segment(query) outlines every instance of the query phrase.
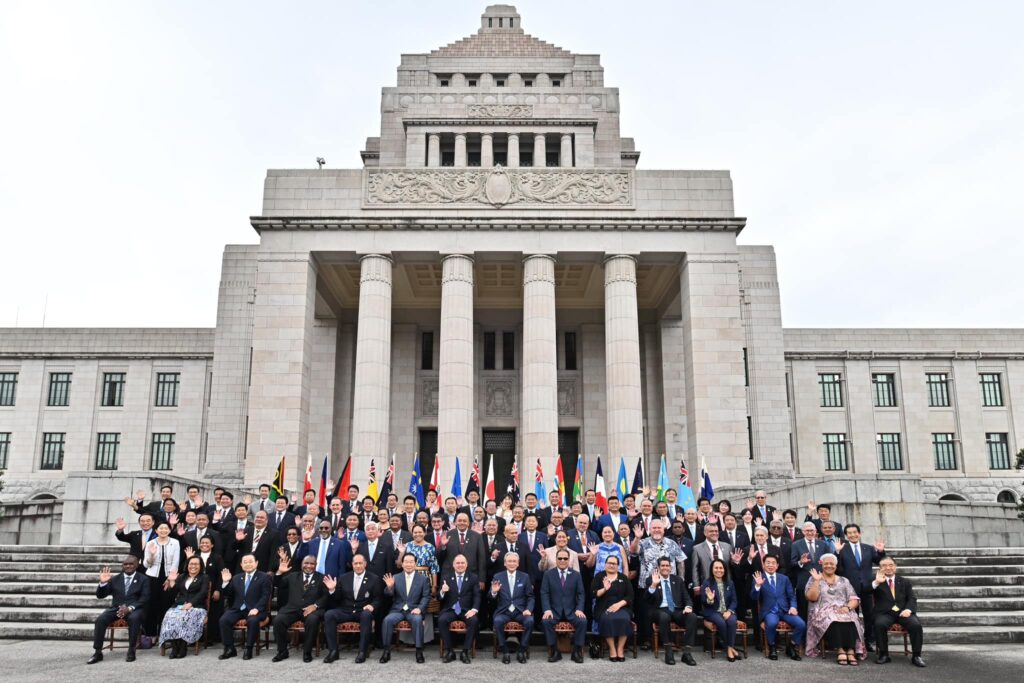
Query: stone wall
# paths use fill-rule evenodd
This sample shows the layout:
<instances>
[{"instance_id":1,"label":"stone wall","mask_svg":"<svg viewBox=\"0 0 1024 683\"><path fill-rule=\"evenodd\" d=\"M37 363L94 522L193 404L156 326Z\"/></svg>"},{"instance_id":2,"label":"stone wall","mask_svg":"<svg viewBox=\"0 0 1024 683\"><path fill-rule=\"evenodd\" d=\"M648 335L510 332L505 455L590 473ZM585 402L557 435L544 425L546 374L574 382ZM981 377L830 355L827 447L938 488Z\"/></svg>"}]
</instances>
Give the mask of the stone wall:
<instances>
[{"instance_id":1,"label":"stone wall","mask_svg":"<svg viewBox=\"0 0 1024 683\"><path fill-rule=\"evenodd\" d=\"M1024 520L1018 519L1016 506L1008 505L943 501L923 504L928 528L928 545L933 548L954 547L992 547L997 546L1024 547Z\"/></svg>"},{"instance_id":2,"label":"stone wall","mask_svg":"<svg viewBox=\"0 0 1024 683\"><path fill-rule=\"evenodd\" d=\"M48 500L0 504L0 545L52 545L59 542L61 526L63 505L61 501Z\"/></svg>"}]
</instances>

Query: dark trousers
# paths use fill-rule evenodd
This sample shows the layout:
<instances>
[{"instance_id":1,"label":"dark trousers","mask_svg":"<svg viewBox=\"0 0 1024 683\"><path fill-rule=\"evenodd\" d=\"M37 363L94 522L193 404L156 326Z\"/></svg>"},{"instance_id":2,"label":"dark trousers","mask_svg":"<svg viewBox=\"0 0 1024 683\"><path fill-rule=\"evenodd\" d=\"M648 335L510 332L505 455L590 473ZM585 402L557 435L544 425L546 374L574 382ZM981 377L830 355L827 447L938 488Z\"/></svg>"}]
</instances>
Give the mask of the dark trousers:
<instances>
[{"instance_id":1,"label":"dark trousers","mask_svg":"<svg viewBox=\"0 0 1024 683\"><path fill-rule=\"evenodd\" d=\"M146 577L150 583L150 598L145 610L146 617L144 623L144 631L147 636L158 637L165 614L173 602L173 594L169 591L165 591L163 587L166 577L161 570L161 575L157 577Z\"/></svg>"},{"instance_id":2,"label":"dark trousers","mask_svg":"<svg viewBox=\"0 0 1024 683\"><path fill-rule=\"evenodd\" d=\"M634 606L636 617L638 642L642 643L650 641L653 633L652 626L655 616L652 612L653 610L644 598L647 594L641 593L642 599L636 600Z\"/></svg>"},{"instance_id":3,"label":"dark trousers","mask_svg":"<svg viewBox=\"0 0 1024 683\"><path fill-rule=\"evenodd\" d=\"M874 633L879 655L888 654L888 630L894 623L898 623L908 632L913 656L920 656L922 652L923 636L923 629L917 617L913 614L905 618L899 617L897 613L882 613L875 615L874 624Z\"/></svg>"},{"instance_id":4,"label":"dark trousers","mask_svg":"<svg viewBox=\"0 0 1024 683\"><path fill-rule=\"evenodd\" d=\"M698 618L694 612L686 613L680 609L670 610L663 608L652 608L648 615L657 623L661 640L665 644L666 650L671 647L672 639L670 627L673 623L684 628L684 645L688 648L694 646L697 632Z\"/></svg>"},{"instance_id":5,"label":"dark trousers","mask_svg":"<svg viewBox=\"0 0 1024 683\"><path fill-rule=\"evenodd\" d=\"M874 644L875 640L874 630L870 626L871 620L874 610L873 591L869 585L859 593L860 602L858 606L858 611L862 617L865 625L864 636L866 643Z\"/></svg>"},{"instance_id":6,"label":"dark trousers","mask_svg":"<svg viewBox=\"0 0 1024 683\"><path fill-rule=\"evenodd\" d=\"M730 615L729 619L724 619L722 614L715 610L706 610L703 617L714 624L717 630L717 634L722 645L726 647L734 647L737 628L737 619L736 614Z\"/></svg>"},{"instance_id":7,"label":"dark trousers","mask_svg":"<svg viewBox=\"0 0 1024 683\"><path fill-rule=\"evenodd\" d=\"M245 648L252 648L259 638L260 624L268 615L262 611L253 616L248 616L248 612L237 609L226 609L220 619L219 623L222 642L225 647L234 648L234 624L243 618L247 622Z\"/></svg>"},{"instance_id":8,"label":"dark trousers","mask_svg":"<svg viewBox=\"0 0 1024 683\"><path fill-rule=\"evenodd\" d=\"M468 619L464 615L456 615L452 609L446 609L438 615L438 626L446 652L453 652L454 648L452 643L453 639L450 627L453 621L461 621L465 622L467 631L462 649L467 651L471 649L472 644L478 631L478 615Z\"/></svg>"},{"instance_id":9,"label":"dark trousers","mask_svg":"<svg viewBox=\"0 0 1024 683\"><path fill-rule=\"evenodd\" d=\"M505 650L506 646L506 636L504 629L506 624L513 621L521 624L525 630L520 639L519 651L524 652L528 649L529 638L534 626L534 620L533 616L524 616L521 611L517 610L514 614L510 614L506 611L495 615L494 620L494 632L497 639L499 649Z\"/></svg>"},{"instance_id":10,"label":"dark trousers","mask_svg":"<svg viewBox=\"0 0 1024 683\"><path fill-rule=\"evenodd\" d=\"M95 622L93 648L98 651L103 648L107 627L118 619L116 606L103 610ZM145 609L136 609L126 616L129 631L128 648L131 653L135 651L141 629L145 620Z\"/></svg>"},{"instance_id":11,"label":"dark trousers","mask_svg":"<svg viewBox=\"0 0 1024 683\"><path fill-rule=\"evenodd\" d=\"M360 630L359 651L364 653L368 651L371 637L373 632L374 612L363 610L357 612L338 608L327 610L324 616L324 625L325 637L329 651L338 650L337 629L338 625L343 623L360 622Z\"/></svg>"},{"instance_id":12,"label":"dark trousers","mask_svg":"<svg viewBox=\"0 0 1024 683\"><path fill-rule=\"evenodd\" d=\"M554 617L550 619L542 619L541 623L544 631L547 647L552 648L557 646L557 636L555 632L555 626L562 621L570 622L574 626L573 645L577 648L581 648L585 645L586 629L586 619L578 616L574 613L570 613L561 617Z\"/></svg>"},{"instance_id":13,"label":"dark trousers","mask_svg":"<svg viewBox=\"0 0 1024 683\"><path fill-rule=\"evenodd\" d=\"M273 621L273 629L278 652L282 653L288 651L288 631L293 623L300 621L304 622L303 653L311 653L314 645L321 621L321 613L318 609L304 618L300 607L282 608Z\"/></svg>"}]
</instances>

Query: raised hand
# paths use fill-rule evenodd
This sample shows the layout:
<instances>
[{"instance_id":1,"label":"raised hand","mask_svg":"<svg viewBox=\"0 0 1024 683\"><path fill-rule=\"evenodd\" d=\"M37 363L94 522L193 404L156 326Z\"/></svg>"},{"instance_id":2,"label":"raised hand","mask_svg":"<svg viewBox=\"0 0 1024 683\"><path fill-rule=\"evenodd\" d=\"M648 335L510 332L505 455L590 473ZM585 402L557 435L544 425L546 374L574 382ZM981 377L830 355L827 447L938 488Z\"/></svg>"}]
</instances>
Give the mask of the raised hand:
<instances>
[{"instance_id":1,"label":"raised hand","mask_svg":"<svg viewBox=\"0 0 1024 683\"><path fill-rule=\"evenodd\" d=\"M782 515L778 510L774 510L772 513L772 521L781 521L782 519Z\"/></svg>"},{"instance_id":2,"label":"raised hand","mask_svg":"<svg viewBox=\"0 0 1024 683\"><path fill-rule=\"evenodd\" d=\"M714 601L715 597L715 590L708 586L705 590L705 594L706 598L709 603Z\"/></svg>"},{"instance_id":3,"label":"raised hand","mask_svg":"<svg viewBox=\"0 0 1024 683\"><path fill-rule=\"evenodd\" d=\"M752 561L757 553L757 547L753 544L749 546L748 557L748 561Z\"/></svg>"},{"instance_id":4,"label":"raised hand","mask_svg":"<svg viewBox=\"0 0 1024 683\"><path fill-rule=\"evenodd\" d=\"M397 548L399 556L405 555L404 554L406 549L406 545L405 543L400 541L397 545Z\"/></svg>"},{"instance_id":5,"label":"raised hand","mask_svg":"<svg viewBox=\"0 0 1024 683\"><path fill-rule=\"evenodd\" d=\"M221 521L223 513L222 509L219 505L214 512L213 519L214 523L217 523Z\"/></svg>"},{"instance_id":6,"label":"raised hand","mask_svg":"<svg viewBox=\"0 0 1024 683\"><path fill-rule=\"evenodd\" d=\"M441 586L439 591L439 595L442 596L446 593L448 589L448 585L446 581L442 581Z\"/></svg>"},{"instance_id":7,"label":"raised hand","mask_svg":"<svg viewBox=\"0 0 1024 683\"><path fill-rule=\"evenodd\" d=\"M111 572L109 566L104 566L101 570L99 577L99 582L102 584L108 583L111 578Z\"/></svg>"},{"instance_id":8,"label":"raised hand","mask_svg":"<svg viewBox=\"0 0 1024 683\"><path fill-rule=\"evenodd\" d=\"M283 554L279 561L278 572L282 574L290 571L290 563L291 561L287 554Z\"/></svg>"},{"instance_id":9,"label":"raised hand","mask_svg":"<svg viewBox=\"0 0 1024 683\"><path fill-rule=\"evenodd\" d=\"M544 553L545 548L543 544L537 544L535 547L536 552L540 553Z\"/></svg>"},{"instance_id":10,"label":"raised hand","mask_svg":"<svg viewBox=\"0 0 1024 683\"><path fill-rule=\"evenodd\" d=\"M841 552L844 546L845 548L845 544L837 538L835 542L835 550L837 557Z\"/></svg>"},{"instance_id":11,"label":"raised hand","mask_svg":"<svg viewBox=\"0 0 1024 683\"><path fill-rule=\"evenodd\" d=\"M754 499L750 498L749 498L745 500L745 509L754 509L755 505L755 503Z\"/></svg>"},{"instance_id":12,"label":"raised hand","mask_svg":"<svg viewBox=\"0 0 1024 683\"><path fill-rule=\"evenodd\" d=\"M587 546L588 550L590 554L595 554L597 553L599 548L598 544L594 543L589 543Z\"/></svg>"},{"instance_id":13,"label":"raised hand","mask_svg":"<svg viewBox=\"0 0 1024 683\"><path fill-rule=\"evenodd\" d=\"M175 583L178 577L178 572L175 570L173 570L168 573L167 578L167 582L172 585Z\"/></svg>"},{"instance_id":14,"label":"raised hand","mask_svg":"<svg viewBox=\"0 0 1024 683\"><path fill-rule=\"evenodd\" d=\"M821 581L821 573L817 569L813 568L809 570L810 577L815 581Z\"/></svg>"},{"instance_id":15,"label":"raised hand","mask_svg":"<svg viewBox=\"0 0 1024 683\"><path fill-rule=\"evenodd\" d=\"M296 494L292 494L290 498L290 501L293 506L297 501L298 500Z\"/></svg>"},{"instance_id":16,"label":"raised hand","mask_svg":"<svg viewBox=\"0 0 1024 683\"><path fill-rule=\"evenodd\" d=\"M357 539L353 538L354 539L350 539L349 544L354 554L358 551L359 543Z\"/></svg>"},{"instance_id":17,"label":"raised hand","mask_svg":"<svg viewBox=\"0 0 1024 683\"><path fill-rule=\"evenodd\" d=\"M310 541L314 537L315 533L313 529L309 529L307 530L303 530L301 537L304 542Z\"/></svg>"},{"instance_id":18,"label":"raised hand","mask_svg":"<svg viewBox=\"0 0 1024 683\"><path fill-rule=\"evenodd\" d=\"M801 565L806 564L810 561L809 554L807 553L802 553L800 557L800 563Z\"/></svg>"},{"instance_id":19,"label":"raised hand","mask_svg":"<svg viewBox=\"0 0 1024 683\"><path fill-rule=\"evenodd\" d=\"M808 514L813 516L815 512L816 508L815 503L813 499L812 499L808 501L807 506Z\"/></svg>"},{"instance_id":20,"label":"raised hand","mask_svg":"<svg viewBox=\"0 0 1024 683\"><path fill-rule=\"evenodd\" d=\"M765 578L762 572L758 571L753 573L753 578L756 586L760 588L765 582Z\"/></svg>"},{"instance_id":21,"label":"raised hand","mask_svg":"<svg viewBox=\"0 0 1024 683\"><path fill-rule=\"evenodd\" d=\"M290 557L284 546L278 548L278 555L281 560L286 560Z\"/></svg>"},{"instance_id":22,"label":"raised hand","mask_svg":"<svg viewBox=\"0 0 1024 683\"><path fill-rule=\"evenodd\" d=\"M337 584L337 580L333 577L329 576L324 576L323 581L324 586L328 589L329 592L333 592L335 589Z\"/></svg>"},{"instance_id":23,"label":"raised hand","mask_svg":"<svg viewBox=\"0 0 1024 683\"><path fill-rule=\"evenodd\" d=\"M229 582L233 576L228 568L224 568L221 573L222 582Z\"/></svg>"},{"instance_id":24,"label":"raised hand","mask_svg":"<svg viewBox=\"0 0 1024 683\"><path fill-rule=\"evenodd\" d=\"M136 493L136 499L140 501L144 501L146 497L147 493L145 490L140 489Z\"/></svg>"},{"instance_id":25,"label":"raised hand","mask_svg":"<svg viewBox=\"0 0 1024 683\"><path fill-rule=\"evenodd\" d=\"M659 587L662 579L660 573L656 572L651 575L651 588L656 589Z\"/></svg>"},{"instance_id":26,"label":"raised hand","mask_svg":"<svg viewBox=\"0 0 1024 683\"><path fill-rule=\"evenodd\" d=\"M609 591L612 586L612 580L610 576L606 575L603 580L603 586L605 591Z\"/></svg>"},{"instance_id":27,"label":"raised hand","mask_svg":"<svg viewBox=\"0 0 1024 683\"><path fill-rule=\"evenodd\" d=\"M240 529L238 529L235 533L235 537L236 541L240 541L244 540L246 534L244 530Z\"/></svg>"},{"instance_id":28,"label":"raised hand","mask_svg":"<svg viewBox=\"0 0 1024 683\"><path fill-rule=\"evenodd\" d=\"M765 523L763 519L759 516L759 517L754 518L754 522L755 528L761 527L765 525Z\"/></svg>"},{"instance_id":29,"label":"raised hand","mask_svg":"<svg viewBox=\"0 0 1024 683\"><path fill-rule=\"evenodd\" d=\"M879 539L874 544L874 548L878 553L884 552L885 546L884 541Z\"/></svg>"},{"instance_id":30,"label":"raised hand","mask_svg":"<svg viewBox=\"0 0 1024 683\"><path fill-rule=\"evenodd\" d=\"M547 528L547 534L549 537L553 537L555 533L555 529L553 524L549 524Z\"/></svg>"},{"instance_id":31,"label":"raised hand","mask_svg":"<svg viewBox=\"0 0 1024 683\"><path fill-rule=\"evenodd\" d=\"M126 527L126 522L123 517L119 517L116 521L116 526L117 530L123 532Z\"/></svg>"},{"instance_id":32,"label":"raised hand","mask_svg":"<svg viewBox=\"0 0 1024 683\"><path fill-rule=\"evenodd\" d=\"M174 527L178 522L178 515L175 513L171 513L167 519L170 526Z\"/></svg>"},{"instance_id":33,"label":"raised hand","mask_svg":"<svg viewBox=\"0 0 1024 683\"><path fill-rule=\"evenodd\" d=\"M886 582L887 578L883 571L880 569L876 572L875 583L882 584Z\"/></svg>"},{"instance_id":34,"label":"raised hand","mask_svg":"<svg viewBox=\"0 0 1024 683\"><path fill-rule=\"evenodd\" d=\"M491 585L491 592L495 594L499 593L501 588L501 584L499 580L494 580Z\"/></svg>"},{"instance_id":35,"label":"raised hand","mask_svg":"<svg viewBox=\"0 0 1024 683\"><path fill-rule=\"evenodd\" d=\"M386 573L383 578L386 586L389 590L394 588L395 583L395 579L391 573Z\"/></svg>"},{"instance_id":36,"label":"raised hand","mask_svg":"<svg viewBox=\"0 0 1024 683\"><path fill-rule=\"evenodd\" d=\"M186 559L190 559L196 555L195 549L188 545L184 550L184 552Z\"/></svg>"},{"instance_id":37,"label":"raised hand","mask_svg":"<svg viewBox=\"0 0 1024 683\"><path fill-rule=\"evenodd\" d=\"M742 549L736 549L731 555L731 559L733 563L738 564L742 560L743 556Z\"/></svg>"},{"instance_id":38,"label":"raised hand","mask_svg":"<svg viewBox=\"0 0 1024 683\"><path fill-rule=\"evenodd\" d=\"M643 524L636 524L633 528L635 537L638 539L642 538L644 534L644 528Z\"/></svg>"},{"instance_id":39,"label":"raised hand","mask_svg":"<svg viewBox=\"0 0 1024 683\"><path fill-rule=\"evenodd\" d=\"M252 504L253 500L252 496L250 494L246 494L243 499L244 505L248 506Z\"/></svg>"},{"instance_id":40,"label":"raised hand","mask_svg":"<svg viewBox=\"0 0 1024 683\"><path fill-rule=\"evenodd\" d=\"M447 545L449 541L449 536L446 534L442 534L440 541L440 548L446 548Z\"/></svg>"},{"instance_id":41,"label":"raised hand","mask_svg":"<svg viewBox=\"0 0 1024 683\"><path fill-rule=\"evenodd\" d=\"M179 523L176 528L177 534L182 537L185 533L185 528L184 524L180 523Z\"/></svg>"}]
</instances>

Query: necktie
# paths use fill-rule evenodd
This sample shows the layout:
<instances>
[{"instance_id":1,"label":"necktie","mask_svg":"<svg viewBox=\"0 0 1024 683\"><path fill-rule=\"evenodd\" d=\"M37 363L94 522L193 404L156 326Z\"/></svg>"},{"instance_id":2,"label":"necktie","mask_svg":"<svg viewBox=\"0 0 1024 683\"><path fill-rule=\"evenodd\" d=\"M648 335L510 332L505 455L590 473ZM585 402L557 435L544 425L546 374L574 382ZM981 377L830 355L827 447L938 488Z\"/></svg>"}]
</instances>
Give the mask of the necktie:
<instances>
[{"instance_id":1,"label":"necktie","mask_svg":"<svg viewBox=\"0 0 1024 683\"><path fill-rule=\"evenodd\" d=\"M534 546L534 534L531 532L529 535L529 546L531 551L533 550Z\"/></svg>"},{"instance_id":2,"label":"necktie","mask_svg":"<svg viewBox=\"0 0 1024 683\"><path fill-rule=\"evenodd\" d=\"M254 549L256 545L258 545L262 535L262 531L261 530L257 530L254 535L253 542Z\"/></svg>"},{"instance_id":3,"label":"necktie","mask_svg":"<svg viewBox=\"0 0 1024 683\"><path fill-rule=\"evenodd\" d=\"M317 564L317 569L321 574L325 573L325 563L326 555L329 545L328 540L321 538L319 544Z\"/></svg>"},{"instance_id":4,"label":"necktie","mask_svg":"<svg viewBox=\"0 0 1024 683\"><path fill-rule=\"evenodd\" d=\"M463 578L462 576L457 576L457 591L456 600L453 606L453 609L456 615L460 615L462 611L461 606L461 594Z\"/></svg>"},{"instance_id":5,"label":"necktie","mask_svg":"<svg viewBox=\"0 0 1024 683\"><path fill-rule=\"evenodd\" d=\"M282 525L283 517L283 513L279 512L278 512L277 516L277 520L276 524L277 526L281 526Z\"/></svg>"},{"instance_id":6,"label":"necktie","mask_svg":"<svg viewBox=\"0 0 1024 683\"><path fill-rule=\"evenodd\" d=\"M894 582L892 578L888 579L888 583L891 595L895 600L895 593Z\"/></svg>"},{"instance_id":7,"label":"necktie","mask_svg":"<svg viewBox=\"0 0 1024 683\"><path fill-rule=\"evenodd\" d=\"M760 557L763 565L763 563L766 554L765 547L762 545L760 548Z\"/></svg>"},{"instance_id":8,"label":"necktie","mask_svg":"<svg viewBox=\"0 0 1024 683\"><path fill-rule=\"evenodd\" d=\"M463 532L461 533L460 534L460 548L464 548L466 541L465 533Z\"/></svg>"},{"instance_id":9,"label":"necktie","mask_svg":"<svg viewBox=\"0 0 1024 683\"><path fill-rule=\"evenodd\" d=\"M368 545L368 549L369 559L372 563L375 553L376 541L371 541Z\"/></svg>"},{"instance_id":10,"label":"necktie","mask_svg":"<svg viewBox=\"0 0 1024 683\"><path fill-rule=\"evenodd\" d=\"M775 588L775 575L773 574L769 576L769 584L773 592L774 592Z\"/></svg>"},{"instance_id":11,"label":"necktie","mask_svg":"<svg viewBox=\"0 0 1024 683\"><path fill-rule=\"evenodd\" d=\"M565 588L566 579L566 575L565 571L561 571L560 574L561 584L562 588Z\"/></svg>"},{"instance_id":12,"label":"necktie","mask_svg":"<svg viewBox=\"0 0 1024 683\"><path fill-rule=\"evenodd\" d=\"M308 590L311 584L312 580L312 575L310 574L306 574L305 577L304 586L304 590Z\"/></svg>"},{"instance_id":13,"label":"necktie","mask_svg":"<svg viewBox=\"0 0 1024 683\"><path fill-rule=\"evenodd\" d=\"M439 532L435 532L435 546L439 547L441 543L441 532L437 531Z\"/></svg>"},{"instance_id":14,"label":"necktie","mask_svg":"<svg viewBox=\"0 0 1024 683\"><path fill-rule=\"evenodd\" d=\"M814 546L815 546L814 542L808 542L808 551L810 562L812 565L815 561Z\"/></svg>"},{"instance_id":15,"label":"necktie","mask_svg":"<svg viewBox=\"0 0 1024 683\"><path fill-rule=\"evenodd\" d=\"M335 514L333 517L332 527L337 528L339 525L339 515Z\"/></svg>"},{"instance_id":16,"label":"necktie","mask_svg":"<svg viewBox=\"0 0 1024 683\"><path fill-rule=\"evenodd\" d=\"M125 594L127 595L129 589L132 581L132 577L128 575L125 575L124 580L125 587L124 585Z\"/></svg>"},{"instance_id":17,"label":"necktie","mask_svg":"<svg viewBox=\"0 0 1024 683\"><path fill-rule=\"evenodd\" d=\"M736 545L735 534L734 530L729 532L730 544L735 548Z\"/></svg>"},{"instance_id":18,"label":"necktie","mask_svg":"<svg viewBox=\"0 0 1024 683\"><path fill-rule=\"evenodd\" d=\"M666 606L669 611L675 611L675 605L669 583L668 579L663 579L662 582L663 591L665 599Z\"/></svg>"},{"instance_id":19,"label":"necktie","mask_svg":"<svg viewBox=\"0 0 1024 683\"><path fill-rule=\"evenodd\" d=\"M861 565L861 556L859 548L859 543L853 543L853 550L857 566L860 567Z\"/></svg>"},{"instance_id":20,"label":"necktie","mask_svg":"<svg viewBox=\"0 0 1024 683\"><path fill-rule=\"evenodd\" d=\"M246 596L252 579L252 575L247 573L244 583L243 597L243 601L240 609L244 612L247 608L245 600L245 596Z\"/></svg>"},{"instance_id":21,"label":"necktie","mask_svg":"<svg viewBox=\"0 0 1024 683\"><path fill-rule=\"evenodd\" d=\"M719 550L717 544L716 544L712 546L713 552L713 559L717 560L718 558L719 560Z\"/></svg>"}]
</instances>

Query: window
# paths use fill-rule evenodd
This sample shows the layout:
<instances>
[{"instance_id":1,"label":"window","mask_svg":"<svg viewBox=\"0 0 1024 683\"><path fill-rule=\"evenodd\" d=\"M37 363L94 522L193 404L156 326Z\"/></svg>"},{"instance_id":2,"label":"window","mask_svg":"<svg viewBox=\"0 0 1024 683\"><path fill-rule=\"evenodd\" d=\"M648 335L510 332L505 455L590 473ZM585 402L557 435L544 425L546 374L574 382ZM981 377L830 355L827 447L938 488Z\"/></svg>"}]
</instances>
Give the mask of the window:
<instances>
[{"instance_id":1,"label":"window","mask_svg":"<svg viewBox=\"0 0 1024 683\"><path fill-rule=\"evenodd\" d=\"M44 433L44 437L41 464L39 469L46 470L61 470L63 466L63 462L65 439L65 433Z\"/></svg>"},{"instance_id":2,"label":"window","mask_svg":"<svg viewBox=\"0 0 1024 683\"><path fill-rule=\"evenodd\" d=\"M172 470L174 442L175 438L175 433L153 433L152 438L150 470Z\"/></svg>"},{"instance_id":3,"label":"window","mask_svg":"<svg viewBox=\"0 0 1024 683\"><path fill-rule=\"evenodd\" d=\"M841 383L841 374L837 373L826 373L824 374L819 374L819 384L821 392L821 407L843 407Z\"/></svg>"},{"instance_id":4,"label":"window","mask_svg":"<svg viewBox=\"0 0 1024 683\"><path fill-rule=\"evenodd\" d=\"M880 469L884 471L891 470L903 470L902 456L899 433L879 433L877 437L879 456Z\"/></svg>"},{"instance_id":5,"label":"window","mask_svg":"<svg viewBox=\"0 0 1024 683\"><path fill-rule=\"evenodd\" d=\"M996 503L1010 504L1017 505L1018 503L1017 498L1014 492L1010 490L1004 490L997 493Z\"/></svg>"},{"instance_id":6,"label":"window","mask_svg":"<svg viewBox=\"0 0 1024 683\"><path fill-rule=\"evenodd\" d=\"M889 373L876 373L872 375L872 381L874 392L874 407L896 407L897 403L895 393L895 374Z\"/></svg>"},{"instance_id":7,"label":"window","mask_svg":"<svg viewBox=\"0 0 1024 683\"><path fill-rule=\"evenodd\" d=\"M157 373L157 382L155 406L160 407L174 407L178 405L178 389L180 378L180 373Z\"/></svg>"},{"instance_id":8,"label":"window","mask_svg":"<svg viewBox=\"0 0 1024 683\"><path fill-rule=\"evenodd\" d=\"M753 437L752 428L752 420L751 416L747 416L747 430L748 442L749 458L752 462L754 459Z\"/></svg>"},{"instance_id":9,"label":"window","mask_svg":"<svg viewBox=\"0 0 1024 683\"><path fill-rule=\"evenodd\" d=\"M99 433L97 440L96 460L95 469L100 470L117 470L117 461L120 439L120 433Z\"/></svg>"},{"instance_id":10,"label":"window","mask_svg":"<svg viewBox=\"0 0 1024 683\"><path fill-rule=\"evenodd\" d=\"M1011 468L1007 433L986 433L986 441L989 457L990 469L999 470L1006 470Z\"/></svg>"},{"instance_id":11,"label":"window","mask_svg":"<svg viewBox=\"0 0 1024 683\"><path fill-rule=\"evenodd\" d=\"M561 79L552 79L551 82L552 87L561 87Z\"/></svg>"},{"instance_id":12,"label":"window","mask_svg":"<svg viewBox=\"0 0 1024 683\"><path fill-rule=\"evenodd\" d=\"M525 88L526 87L533 87L534 83L533 79L524 79L523 83Z\"/></svg>"},{"instance_id":13,"label":"window","mask_svg":"<svg viewBox=\"0 0 1024 683\"><path fill-rule=\"evenodd\" d=\"M502 337L503 349L502 347L503 357L503 370L511 370L515 369L515 349L514 332L503 332Z\"/></svg>"},{"instance_id":14,"label":"window","mask_svg":"<svg viewBox=\"0 0 1024 683\"><path fill-rule=\"evenodd\" d=\"M928 394L928 403L929 407L950 407L949 397L948 376L946 373L927 373L926 379Z\"/></svg>"},{"instance_id":15,"label":"window","mask_svg":"<svg viewBox=\"0 0 1024 683\"><path fill-rule=\"evenodd\" d=\"M477 79L473 78L474 79L467 79L466 83L468 87L476 87L477 85Z\"/></svg>"},{"instance_id":16,"label":"window","mask_svg":"<svg viewBox=\"0 0 1024 683\"><path fill-rule=\"evenodd\" d=\"M957 462L954 435L950 433L932 433L933 450L935 455L935 470L957 470Z\"/></svg>"},{"instance_id":17,"label":"window","mask_svg":"<svg viewBox=\"0 0 1024 683\"><path fill-rule=\"evenodd\" d=\"M484 370L495 370L496 339L496 334L493 332L484 332Z\"/></svg>"},{"instance_id":18,"label":"window","mask_svg":"<svg viewBox=\"0 0 1024 683\"><path fill-rule=\"evenodd\" d=\"M433 370L433 348L434 336L432 331L422 332L421 339L421 370Z\"/></svg>"},{"instance_id":19,"label":"window","mask_svg":"<svg viewBox=\"0 0 1024 683\"><path fill-rule=\"evenodd\" d=\"M566 332L564 338L565 370L577 370L577 341L575 332Z\"/></svg>"},{"instance_id":20,"label":"window","mask_svg":"<svg viewBox=\"0 0 1024 683\"><path fill-rule=\"evenodd\" d=\"M123 396L126 373L104 373L103 388L101 403L102 407L118 407L123 406Z\"/></svg>"},{"instance_id":21,"label":"window","mask_svg":"<svg viewBox=\"0 0 1024 683\"><path fill-rule=\"evenodd\" d=\"M498 87L504 87L506 82L505 79L501 78L495 80L495 86Z\"/></svg>"},{"instance_id":22,"label":"window","mask_svg":"<svg viewBox=\"0 0 1024 683\"><path fill-rule=\"evenodd\" d=\"M18 373L0 373L0 406L15 406L16 392Z\"/></svg>"},{"instance_id":23,"label":"window","mask_svg":"<svg viewBox=\"0 0 1024 683\"><path fill-rule=\"evenodd\" d=\"M68 406L72 373L59 372L61 373L50 373L50 381L47 406Z\"/></svg>"},{"instance_id":24,"label":"window","mask_svg":"<svg viewBox=\"0 0 1024 683\"><path fill-rule=\"evenodd\" d=\"M826 463L826 470L833 471L843 471L848 469L846 441L846 434L836 433L832 434L824 434L823 439Z\"/></svg>"},{"instance_id":25,"label":"window","mask_svg":"<svg viewBox=\"0 0 1024 683\"><path fill-rule=\"evenodd\" d=\"M449 85L449 79L440 79L440 87L448 87Z\"/></svg>"},{"instance_id":26,"label":"window","mask_svg":"<svg viewBox=\"0 0 1024 683\"><path fill-rule=\"evenodd\" d=\"M6 470L8 466L8 458L11 439L11 432L0 432L0 470Z\"/></svg>"},{"instance_id":27,"label":"window","mask_svg":"<svg viewBox=\"0 0 1024 683\"><path fill-rule=\"evenodd\" d=\"M1003 406L1003 402L1001 390L1000 373L981 373L980 378L982 393L982 405L986 407L998 407Z\"/></svg>"}]
</instances>

